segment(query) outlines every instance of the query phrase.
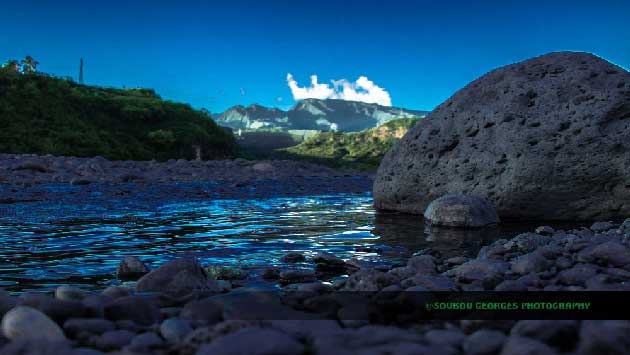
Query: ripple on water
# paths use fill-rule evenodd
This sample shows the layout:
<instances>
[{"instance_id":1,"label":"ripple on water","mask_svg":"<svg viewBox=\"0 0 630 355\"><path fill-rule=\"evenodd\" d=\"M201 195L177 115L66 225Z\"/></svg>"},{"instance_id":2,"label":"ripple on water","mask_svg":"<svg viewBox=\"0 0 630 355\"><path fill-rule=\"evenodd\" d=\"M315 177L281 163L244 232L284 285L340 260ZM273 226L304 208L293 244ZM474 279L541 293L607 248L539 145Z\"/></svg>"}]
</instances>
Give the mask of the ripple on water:
<instances>
[{"instance_id":1,"label":"ripple on water","mask_svg":"<svg viewBox=\"0 0 630 355\"><path fill-rule=\"evenodd\" d=\"M472 256L485 243L498 238L498 234L486 233L482 235L425 230L420 217L388 214L375 214L370 193L344 193L302 197L172 202L172 199L161 201L151 194L133 195L116 199L95 197L88 202L80 195L71 197L76 188L66 187L60 201L44 201L3 206L0 222L0 286L13 291L47 289L62 284L82 285L87 288L98 288L117 282L113 276L118 262L126 255L137 255L153 267L178 257L197 257L202 264L236 265L250 271L252 283L260 283L255 277L270 263L285 267L294 267L279 260L288 250L313 255L319 251L330 252L343 258L357 258L376 263L390 263L399 261L420 249L435 247L446 253ZM383 252L357 251L358 247L373 246Z\"/></svg>"}]
</instances>

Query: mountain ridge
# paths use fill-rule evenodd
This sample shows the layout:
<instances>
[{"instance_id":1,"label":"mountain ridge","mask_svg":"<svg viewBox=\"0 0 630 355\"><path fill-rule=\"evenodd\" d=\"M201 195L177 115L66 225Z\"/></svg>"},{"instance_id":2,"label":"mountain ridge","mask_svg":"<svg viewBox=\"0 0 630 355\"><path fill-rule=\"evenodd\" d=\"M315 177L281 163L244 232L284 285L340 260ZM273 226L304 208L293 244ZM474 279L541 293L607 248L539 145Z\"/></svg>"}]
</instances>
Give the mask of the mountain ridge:
<instances>
[{"instance_id":1,"label":"mountain ridge","mask_svg":"<svg viewBox=\"0 0 630 355\"><path fill-rule=\"evenodd\" d=\"M390 107L369 103L332 99L321 100L317 99L304 99L297 103L286 112L276 107L270 108L257 104L252 104L248 106L236 105L221 113L212 115L212 117L218 124L235 129L248 129L252 130L265 129L271 129L290 130L288 129L356 132L376 127L393 119L413 117L424 117L429 111L414 110L396 107Z\"/></svg>"}]
</instances>

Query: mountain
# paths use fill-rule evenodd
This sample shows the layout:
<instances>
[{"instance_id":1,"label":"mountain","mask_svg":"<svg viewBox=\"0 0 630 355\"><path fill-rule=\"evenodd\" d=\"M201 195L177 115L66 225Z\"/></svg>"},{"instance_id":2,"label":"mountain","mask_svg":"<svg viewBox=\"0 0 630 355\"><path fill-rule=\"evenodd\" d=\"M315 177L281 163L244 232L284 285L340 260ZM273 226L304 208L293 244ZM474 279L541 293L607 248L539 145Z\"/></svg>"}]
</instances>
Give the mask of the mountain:
<instances>
[{"instance_id":1,"label":"mountain","mask_svg":"<svg viewBox=\"0 0 630 355\"><path fill-rule=\"evenodd\" d=\"M429 112L425 111L411 110L360 102L330 99L325 100L313 99L305 99L298 103L286 112L276 108L269 108L259 105L251 105L247 107L235 106L220 114L212 115L218 124L236 129L251 129L310 130L355 132L377 127L392 119L410 117L423 117Z\"/></svg>"}]
</instances>

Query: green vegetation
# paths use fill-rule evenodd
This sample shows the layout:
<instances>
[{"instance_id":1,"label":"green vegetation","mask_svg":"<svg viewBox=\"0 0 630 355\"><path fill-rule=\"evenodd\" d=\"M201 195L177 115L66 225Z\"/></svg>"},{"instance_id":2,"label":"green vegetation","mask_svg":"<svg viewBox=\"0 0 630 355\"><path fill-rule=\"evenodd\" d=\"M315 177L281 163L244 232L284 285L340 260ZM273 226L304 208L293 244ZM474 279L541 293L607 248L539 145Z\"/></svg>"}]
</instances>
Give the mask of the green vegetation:
<instances>
[{"instance_id":1,"label":"green vegetation","mask_svg":"<svg viewBox=\"0 0 630 355\"><path fill-rule=\"evenodd\" d=\"M322 132L317 134L296 146L279 150L277 155L286 159L305 160L330 166L334 168L361 170L375 170L388 149L397 141L412 127L419 122L420 118L402 118L390 121L376 128L356 133Z\"/></svg>"},{"instance_id":2,"label":"green vegetation","mask_svg":"<svg viewBox=\"0 0 630 355\"><path fill-rule=\"evenodd\" d=\"M124 89L104 88L77 84L70 80L58 78L36 72L37 62L29 56L20 62L11 59L0 70L0 153L32 153L88 157L99 155L109 159L153 160L164 160L174 158L194 159L199 151L201 159L212 159L235 156L237 150L234 138L230 130L219 126L205 114L186 105L163 100L151 89Z\"/></svg>"}]
</instances>

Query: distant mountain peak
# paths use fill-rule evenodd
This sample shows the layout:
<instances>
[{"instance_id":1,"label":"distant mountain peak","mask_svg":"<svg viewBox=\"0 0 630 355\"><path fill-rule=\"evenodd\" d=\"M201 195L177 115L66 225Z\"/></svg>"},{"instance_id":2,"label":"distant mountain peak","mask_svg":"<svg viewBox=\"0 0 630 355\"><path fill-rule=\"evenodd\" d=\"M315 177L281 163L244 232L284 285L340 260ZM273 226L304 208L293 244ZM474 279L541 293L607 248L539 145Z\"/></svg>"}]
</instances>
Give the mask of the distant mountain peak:
<instances>
[{"instance_id":1,"label":"distant mountain peak","mask_svg":"<svg viewBox=\"0 0 630 355\"><path fill-rule=\"evenodd\" d=\"M219 124L237 129L276 129L319 130L323 131L336 130L353 132L373 128L393 119L405 117L422 117L428 113L427 111L412 110L401 108L389 107L368 103L335 99L329 99L323 100L310 98L299 101L286 112L277 108L270 108L257 104L252 104L246 107L239 105L233 107L220 114L212 115Z\"/></svg>"}]
</instances>

